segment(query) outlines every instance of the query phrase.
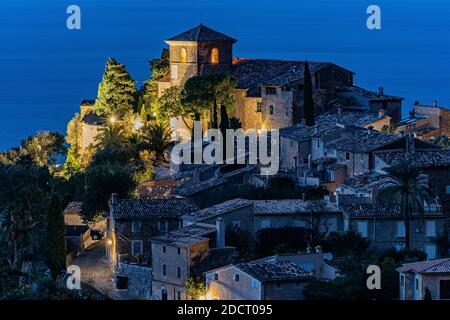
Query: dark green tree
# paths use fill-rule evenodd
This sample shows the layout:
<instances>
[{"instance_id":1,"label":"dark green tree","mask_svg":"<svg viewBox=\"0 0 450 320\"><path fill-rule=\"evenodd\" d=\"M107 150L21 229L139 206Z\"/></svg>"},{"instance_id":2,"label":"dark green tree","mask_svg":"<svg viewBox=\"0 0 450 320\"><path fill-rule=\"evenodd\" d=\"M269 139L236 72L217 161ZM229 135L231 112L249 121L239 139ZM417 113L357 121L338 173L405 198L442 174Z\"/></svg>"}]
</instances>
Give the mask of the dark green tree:
<instances>
[{"instance_id":1,"label":"dark green tree","mask_svg":"<svg viewBox=\"0 0 450 320\"><path fill-rule=\"evenodd\" d=\"M59 200L56 196L52 196L50 200L50 207L47 216L47 230L45 244L45 254L46 262L51 271L53 280L55 280L64 266L65 268L66 257L67 251L65 235L65 228L63 212L62 211Z\"/></svg>"},{"instance_id":2,"label":"dark green tree","mask_svg":"<svg viewBox=\"0 0 450 320\"><path fill-rule=\"evenodd\" d=\"M67 150L64 144L64 138L61 134L57 132L52 132L44 131L42 132L38 132L36 135L29 137L22 141L22 146L21 151L22 155L28 156L33 162L35 164L39 166L43 166L52 165L56 163L56 158L58 155L62 155L66 154Z\"/></svg>"},{"instance_id":3,"label":"dark green tree","mask_svg":"<svg viewBox=\"0 0 450 320\"><path fill-rule=\"evenodd\" d=\"M423 204L429 193L428 184L426 175L422 174L420 169L411 164L407 160L403 160L396 165L384 169L387 173L389 178L386 182L382 184L378 199L388 207L392 208L395 206L399 206L405 223L405 245L408 250L411 242L410 231L410 222L414 211L418 213L420 219L423 220Z\"/></svg>"},{"instance_id":4,"label":"dark green tree","mask_svg":"<svg viewBox=\"0 0 450 320\"><path fill-rule=\"evenodd\" d=\"M315 115L313 95L313 91L312 80L308 61L305 61L304 68L304 105L303 103L304 110L304 114L305 124L308 126L315 126ZM297 111L296 113L293 115L296 115ZM297 118L298 121L298 115Z\"/></svg>"},{"instance_id":5,"label":"dark green tree","mask_svg":"<svg viewBox=\"0 0 450 320\"><path fill-rule=\"evenodd\" d=\"M95 104L94 111L99 115L114 116L118 118L122 117L127 111L135 109L137 93L135 86L135 81L131 78L124 64L119 64L115 59L109 58L107 62L101 83L99 85L97 98Z\"/></svg>"},{"instance_id":6,"label":"dark green tree","mask_svg":"<svg viewBox=\"0 0 450 320\"><path fill-rule=\"evenodd\" d=\"M166 150L171 146L171 131L169 127L165 124L161 123L154 123L145 126L141 130L142 147L149 150L154 153L155 157L155 162L158 163L162 162L166 162L165 155Z\"/></svg>"}]
</instances>

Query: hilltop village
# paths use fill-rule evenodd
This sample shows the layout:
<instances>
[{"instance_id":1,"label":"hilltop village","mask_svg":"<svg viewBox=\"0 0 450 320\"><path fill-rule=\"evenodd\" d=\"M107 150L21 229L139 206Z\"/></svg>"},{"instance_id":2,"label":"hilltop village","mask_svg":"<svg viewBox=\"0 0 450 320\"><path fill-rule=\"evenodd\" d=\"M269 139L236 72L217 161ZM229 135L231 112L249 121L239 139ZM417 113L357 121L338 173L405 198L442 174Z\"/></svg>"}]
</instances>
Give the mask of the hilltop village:
<instances>
[{"instance_id":1,"label":"hilltop village","mask_svg":"<svg viewBox=\"0 0 450 320\"><path fill-rule=\"evenodd\" d=\"M450 110L433 101L428 105L416 101L409 115L402 115L402 97L387 94L382 86L372 91L354 84L354 72L334 63L303 60L293 61L233 57L235 39L201 24L164 41L168 46L159 58L150 62L152 75L138 91L125 67L112 58L108 60L96 100L82 100L79 112L69 124L66 140L70 145L64 167L52 166L53 174L68 182L64 205L65 237L67 241L66 265L78 265L81 270L81 280L104 295L114 299L183 300L196 299L242 300L303 299L399 299L403 300L450 299L449 227L450 223ZM247 162L204 164L176 164L171 161L171 151L176 143L190 143L194 121L200 121L203 128L248 130L279 130L279 169L276 175L261 175L260 165ZM366 266L379 264L382 274L381 290L366 288ZM205 137L200 145L206 149L212 142ZM13 151L2 157L12 163Z\"/></svg>"}]
</instances>

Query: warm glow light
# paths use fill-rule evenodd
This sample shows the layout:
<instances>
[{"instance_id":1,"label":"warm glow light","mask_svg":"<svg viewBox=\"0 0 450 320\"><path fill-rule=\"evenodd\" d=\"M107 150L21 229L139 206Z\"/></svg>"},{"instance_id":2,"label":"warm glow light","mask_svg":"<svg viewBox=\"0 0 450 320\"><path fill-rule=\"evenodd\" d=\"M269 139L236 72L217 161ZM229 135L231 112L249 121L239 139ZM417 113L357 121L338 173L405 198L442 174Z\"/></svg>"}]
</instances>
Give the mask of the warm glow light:
<instances>
[{"instance_id":1,"label":"warm glow light","mask_svg":"<svg viewBox=\"0 0 450 320\"><path fill-rule=\"evenodd\" d=\"M206 293L206 300L213 300L213 299L212 295L208 293L207 295Z\"/></svg>"},{"instance_id":2,"label":"warm glow light","mask_svg":"<svg viewBox=\"0 0 450 320\"><path fill-rule=\"evenodd\" d=\"M199 297L199 300L205 300L205 295L204 297L203 295Z\"/></svg>"},{"instance_id":3,"label":"warm glow light","mask_svg":"<svg viewBox=\"0 0 450 320\"><path fill-rule=\"evenodd\" d=\"M153 116L156 117L157 113L155 112L153 112Z\"/></svg>"},{"instance_id":4,"label":"warm glow light","mask_svg":"<svg viewBox=\"0 0 450 320\"><path fill-rule=\"evenodd\" d=\"M137 119L134 123L134 129L137 130L141 129L143 126L143 125L142 121L138 120Z\"/></svg>"},{"instance_id":5,"label":"warm glow light","mask_svg":"<svg viewBox=\"0 0 450 320\"><path fill-rule=\"evenodd\" d=\"M115 123L117 119L115 118L117 117L112 116L109 118L109 122L113 124Z\"/></svg>"},{"instance_id":6,"label":"warm glow light","mask_svg":"<svg viewBox=\"0 0 450 320\"><path fill-rule=\"evenodd\" d=\"M111 246L113 242L111 239L108 239L107 242L107 244Z\"/></svg>"}]
</instances>

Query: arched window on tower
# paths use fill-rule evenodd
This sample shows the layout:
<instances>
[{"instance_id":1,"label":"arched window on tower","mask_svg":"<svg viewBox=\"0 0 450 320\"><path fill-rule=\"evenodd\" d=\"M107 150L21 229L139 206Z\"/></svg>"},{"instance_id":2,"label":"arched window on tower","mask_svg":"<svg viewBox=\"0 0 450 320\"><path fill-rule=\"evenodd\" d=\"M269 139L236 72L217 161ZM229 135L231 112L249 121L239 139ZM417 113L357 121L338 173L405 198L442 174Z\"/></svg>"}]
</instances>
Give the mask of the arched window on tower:
<instances>
[{"instance_id":1,"label":"arched window on tower","mask_svg":"<svg viewBox=\"0 0 450 320\"><path fill-rule=\"evenodd\" d=\"M212 48L211 55L211 63L214 64L218 64L219 62L219 49L217 48Z\"/></svg>"},{"instance_id":2,"label":"arched window on tower","mask_svg":"<svg viewBox=\"0 0 450 320\"><path fill-rule=\"evenodd\" d=\"M181 51L181 61L183 64L187 62L187 52L186 48L182 48Z\"/></svg>"}]
</instances>

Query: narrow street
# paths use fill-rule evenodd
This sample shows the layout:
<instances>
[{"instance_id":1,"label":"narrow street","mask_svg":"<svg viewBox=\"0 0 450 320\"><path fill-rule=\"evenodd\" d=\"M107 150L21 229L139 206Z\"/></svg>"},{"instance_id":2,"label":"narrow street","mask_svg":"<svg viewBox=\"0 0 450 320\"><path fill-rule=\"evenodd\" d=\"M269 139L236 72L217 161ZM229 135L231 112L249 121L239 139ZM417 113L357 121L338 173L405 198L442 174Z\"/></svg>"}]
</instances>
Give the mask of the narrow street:
<instances>
[{"instance_id":1,"label":"narrow street","mask_svg":"<svg viewBox=\"0 0 450 320\"><path fill-rule=\"evenodd\" d=\"M106 259L105 246L106 240L104 239L99 241L95 241L82 253L74 260L73 264L79 266L81 271L81 281L93 287L110 298L116 300L125 300L129 299L127 292L114 290L114 285L112 272Z\"/></svg>"}]
</instances>

